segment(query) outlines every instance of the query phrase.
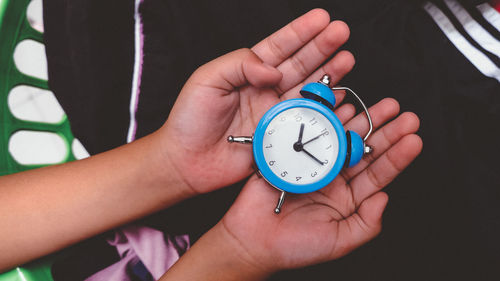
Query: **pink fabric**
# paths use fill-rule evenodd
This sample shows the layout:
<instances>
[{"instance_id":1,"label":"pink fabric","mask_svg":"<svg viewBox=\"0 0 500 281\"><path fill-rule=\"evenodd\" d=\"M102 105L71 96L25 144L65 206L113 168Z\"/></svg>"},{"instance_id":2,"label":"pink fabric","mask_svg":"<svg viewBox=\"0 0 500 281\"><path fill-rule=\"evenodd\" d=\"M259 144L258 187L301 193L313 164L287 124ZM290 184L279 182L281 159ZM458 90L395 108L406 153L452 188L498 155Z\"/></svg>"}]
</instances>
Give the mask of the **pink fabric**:
<instances>
[{"instance_id":1,"label":"pink fabric","mask_svg":"<svg viewBox=\"0 0 500 281\"><path fill-rule=\"evenodd\" d=\"M130 225L115 231L115 237L107 242L116 247L121 260L105 269L89 277L86 281L108 281L112 280L123 281L129 281L130 277L126 273L127 266L132 263L137 263L139 259L152 275L154 279L158 279L179 259L180 255L179 251L184 253L189 247L189 239L187 235L176 236L165 240L162 232L152 228L134 225Z\"/></svg>"},{"instance_id":2,"label":"pink fabric","mask_svg":"<svg viewBox=\"0 0 500 281\"><path fill-rule=\"evenodd\" d=\"M134 255L129 255L118 262L110 266L86 279L86 281L131 281L130 277L126 274L128 265L138 261L138 257Z\"/></svg>"}]
</instances>

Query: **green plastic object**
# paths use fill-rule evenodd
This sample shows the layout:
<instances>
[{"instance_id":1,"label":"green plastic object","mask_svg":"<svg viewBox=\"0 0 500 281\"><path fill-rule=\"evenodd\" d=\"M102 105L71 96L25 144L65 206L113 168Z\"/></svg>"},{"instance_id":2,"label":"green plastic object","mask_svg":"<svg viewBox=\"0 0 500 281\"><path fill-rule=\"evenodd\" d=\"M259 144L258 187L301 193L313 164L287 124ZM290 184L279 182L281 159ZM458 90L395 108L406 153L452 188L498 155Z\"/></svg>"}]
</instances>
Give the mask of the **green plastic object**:
<instances>
[{"instance_id":1,"label":"green plastic object","mask_svg":"<svg viewBox=\"0 0 500 281\"><path fill-rule=\"evenodd\" d=\"M3 281L53 281L51 270L52 260L45 258L22 267L18 267L13 270L0 274L0 280Z\"/></svg>"},{"instance_id":2,"label":"green plastic object","mask_svg":"<svg viewBox=\"0 0 500 281\"><path fill-rule=\"evenodd\" d=\"M14 51L19 42L30 39L43 44L43 33L32 28L27 18L27 10L30 0L0 0L0 176L41 167L47 165L24 165L16 161L9 151L9 139L16 132L20 130L50 132L59 135L64 141L68 152L62 162L74 161L75 157L70 148L74 138L71 132L70 125L66 115L57 123L46 123L23 120L16 118L8 107L8 95L13 88L20 85L25 85L48 90L48 81L29 76L22 73L16 68L14 61ZM51 272L54 256L49 256L0 274L0 281L53 281Z\"/></svg>"},{"instance_id":3,"label":"green plastic object","mask_svg":"<svg viewBox=\"0 0 500 281\"><path fill-rule=\"evenodd\" d=\"M0 175L3 175L40 167L45 165L23 165L15 161L8 151L8 145L10 136L17 131L21 130L53 132L59 135L66 143L68 153L63 162L75 160L70 148L74 138L71 132L70 124L66 116L58 123L54 124L36 122L17 119L11 112L7 103L7 98L11 89L19 85L27 85L43 89L48 89L48 82L40 79L22 74L15 66L13 56L14 50L18 43L26 39L31 39L43 44L43 34L33 29L28 22L26 15L26 10L30 0L0 0L0 37L0 122L1 126L0 145Z\"/></svg>"}]
</instances>

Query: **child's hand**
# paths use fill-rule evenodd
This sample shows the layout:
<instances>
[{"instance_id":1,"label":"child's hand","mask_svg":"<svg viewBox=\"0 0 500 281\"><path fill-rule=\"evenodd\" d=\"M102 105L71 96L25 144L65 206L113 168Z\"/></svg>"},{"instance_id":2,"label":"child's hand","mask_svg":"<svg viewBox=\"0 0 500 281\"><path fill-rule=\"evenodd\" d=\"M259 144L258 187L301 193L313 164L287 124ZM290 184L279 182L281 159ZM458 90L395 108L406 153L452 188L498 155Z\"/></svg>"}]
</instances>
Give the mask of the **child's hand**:
<instances>
[{"instance_id":1,"label":"child's hand","mask_svg":"<svg viewBox=\"0 0 500 281\"><path fill-rule=\"evenodd\" d=\"M165 154L181 176L195 193L204 193L236 182L250 175L252 160L251 146L245 147L227 144L227 135L252 135L259 120L266 111L281 100L299 97L299 91L304 82L317 81L325 72L331 76L334 83L338 82L354 65L354 58L348 51L340 51L329 62L325 61L348 39L350 29L342 22L329 22L329 16L325 11L317 9L304 15L250 49L242 49L228 54L210 62L198 69L191 77L183 88L165 125L160 131L164 136L163 141Z\"/></svg>"},{"instance_id":2,"label":"child's hand","mask_svg":"<svg viewBox=\"0 0 500 281\"><path fill-rule=\"evenodd\" d=\"M276 215L274 211L280 192L261 179L255 176L250 179L233 205L221 221L198 241L161 280L237 280L241 281L260 280L279 270L301 267L339 258L375 237L381 231L381 218L388 199L387 195L381 190L412 162L422 149L422 141L415 133L419 126L419 118L412 113L404 113L375 132L368 140L368 144L374 148L373 153L366 157L356 166L346 170L326 187L313 193L294 195L288 194L280 214ZM391 99L384 99L369 109L376 129L397 115L399 111L399 104ZM363 133L368 130L365 116L361 114L351 120L352 114L338 114L347 129Z\"/></svg>"},{"instance_id":3,"label":"child's hand","mask_svg":"<svg viewBox=\"0 0 500 281\"><path fill-rule=\"evenodd\" d=\"M422 141L415 133L419 127L419 119L414 113L404 113L375 132L368 140L368 144L375 149L373 153L366 157L355 167L345 170L328 186L313 193L294 195L288 194L280 214L276 215L273 211L281 193L256 176L251 178L234 204L216 228L221 227L235 241L235 245L250 259L250 263L270 271L301 267L338 258L343 256L375 237L381 230L382 214L389 198L381 189L388 185L394 178L412 162L422 149ZM393 99L384 99L369 109L376 128L396 116L400 108ZM346 123L346 128L359 132L367 132L367 124L365 114L361 114Z\"/></svg>"}]
</instances>

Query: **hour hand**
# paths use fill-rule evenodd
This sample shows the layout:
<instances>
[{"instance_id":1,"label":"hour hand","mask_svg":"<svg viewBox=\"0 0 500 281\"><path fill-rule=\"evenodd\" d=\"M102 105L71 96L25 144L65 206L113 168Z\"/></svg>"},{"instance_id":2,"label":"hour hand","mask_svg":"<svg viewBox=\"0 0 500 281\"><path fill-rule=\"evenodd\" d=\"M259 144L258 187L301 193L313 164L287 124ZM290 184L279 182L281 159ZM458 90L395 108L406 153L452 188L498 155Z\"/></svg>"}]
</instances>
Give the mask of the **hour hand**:
<instances>
[{"instance_id":1,"label":"hour hand","mask_svg":"<svg viewBox=\"0 0 500 281\"><path fill-rule=\"evenodd\" d=\"M326 164L325 163L321 161L306 150L303 148L302 149L303 153L304 152L309 156L322 165Z\"/></svg>"},{"instance_id":2,"label":"hour hand","mask_svg":"<svg viewBox=\"0 0 500 281\"><path fill-rule=\"evenodd\" d=\"M301 143L302 142L302 138L304 130L305 124L303 123L301 123L299 134L298 140L297 143Z\"/></svg>"}]
</instances>

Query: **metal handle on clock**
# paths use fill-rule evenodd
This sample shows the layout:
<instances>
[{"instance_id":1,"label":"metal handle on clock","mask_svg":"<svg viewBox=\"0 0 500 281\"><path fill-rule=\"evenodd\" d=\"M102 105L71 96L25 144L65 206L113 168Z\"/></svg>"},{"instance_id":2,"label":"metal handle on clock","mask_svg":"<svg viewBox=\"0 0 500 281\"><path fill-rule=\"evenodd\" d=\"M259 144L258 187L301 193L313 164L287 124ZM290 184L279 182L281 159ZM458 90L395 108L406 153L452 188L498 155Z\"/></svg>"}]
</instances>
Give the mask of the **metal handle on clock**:
<instances>
[{"instance_id":1,"label":"metal handle on clock","mask_svg":"<svg viewBox=\"0 0 500 281\"><path fill-rule=\"evenodd\" d=\"M351 89L347 87L330 87L330 76L326 74L325 74L319 82L329 87L333 90L344 90L349 93L353 95L361 105L363 108L366 114L368 120L369 126L369 130L368 132L363 139L364 151L365 154L371 153L373 149L369 146L365 144L366 141L371 134L373 130L373 123L369 112L366 106L360 97Z\"/></svg>"}]
</instances>

